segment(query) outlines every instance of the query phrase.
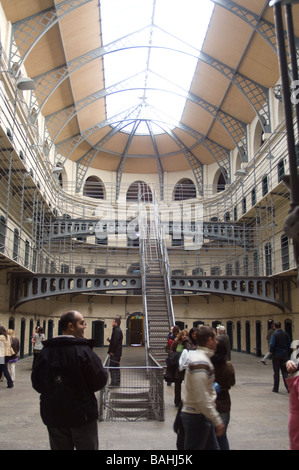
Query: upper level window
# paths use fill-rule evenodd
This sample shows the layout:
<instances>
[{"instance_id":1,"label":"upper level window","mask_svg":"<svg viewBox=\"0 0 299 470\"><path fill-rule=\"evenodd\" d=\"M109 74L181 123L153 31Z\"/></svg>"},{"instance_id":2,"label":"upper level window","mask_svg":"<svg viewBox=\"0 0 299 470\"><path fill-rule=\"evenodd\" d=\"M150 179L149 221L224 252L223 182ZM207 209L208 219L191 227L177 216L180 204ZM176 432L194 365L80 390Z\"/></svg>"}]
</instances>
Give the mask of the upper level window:
<instances>
[{"instance_id":1,"label":"upper level window","mask_svg":"<svg viewBox=\"0 0 299 470\"><path fill-rule=\"evenodd\" d=\"M283 177L285 173L284 165L284 161L283 159L279 161L277 166L278 176L278 182L281 182Z\"/></svg>"},{"instance_id":2,"label":"upper level window","mask_svg":"<svg viewBox=\"0 0 299 470\"><path fill-rule=\"evenodd\" d=\"M265 262L266 272L266 276L268 276L272 275L272 248L270 243L267 243L265 246Z\"/></svg>"},{"instance_id":3,"label":"upper level window","mask_svg":"<svg viewBox=\"0 0 299 470\"><path fill-rule=\"evenodd\" d=\"M153 199L152 196L152 192L150 188L145 182L141 181L136 181L130 185L127 192L126 199L128 201L136 201L147 202L151 203Z\"/></svg>"},{"instance_id":4,"label":"upper level window","mask_svg":"<svg viewBox=\"0 0 299 470\"><path fill-rule=\"evenodd\" d=\"M173 197L174 201L186 200L187 199L196 198L196 188L192 180L188 179L189 178L184 178L177 183L174 190L174 193Z\"/></svg>"},{"instance_id":5,"label":"upper level window","mask_svg":"<svg viewBox=\"0 0 299 470\"><path fill-rule=\"evenodd\" d=\"M286 235L282 235L281 238L281 252L282 264L282 268L283 270L287 270L290 268L289 255L289 240L287 236Z\"/></svg>"},{"instance_id":6,"label":"upper level window","mask_svg":"<svg viewBox=\"0 0 299 470\"><path fill-rule=\"evenodd\" d=\"M83 190L83 195L86 196L98 199L104 199L105 197L105 190L104 185L100 179L95 176L91 176L86 179Z\"/></svg>"},{"instance_id":7,"label":"upper level window","mask_svg":"<svg viewBox=\"0 0 299 470\"><path fill-rule=\"evenodd\" d=\"M226 180L222 172L221 173L219 176L217 184L217 192L220 192L224 190L225 189L226 181Z\"/></svg>"},{"instance_id":8,"label":"upper level window","mask_svg":"<svg viewBox=\"0 0 299 470\"><path fill-rule=\"evenodd\" d=\"M251 201L253 207L255 205L257 201L256 194L256 188L253 188L251 191Z\"/></svg>"},{"instance_id":9,"label":"upper level window","mask_svg":"<svg viewBox=\"0 0 299 470\"><path fill-rule=\"evenodd\" d=\"M265 175L262 180L262 195L265 196L268 192L268 179L267 175Z\"/></svg>"}]
</instances>

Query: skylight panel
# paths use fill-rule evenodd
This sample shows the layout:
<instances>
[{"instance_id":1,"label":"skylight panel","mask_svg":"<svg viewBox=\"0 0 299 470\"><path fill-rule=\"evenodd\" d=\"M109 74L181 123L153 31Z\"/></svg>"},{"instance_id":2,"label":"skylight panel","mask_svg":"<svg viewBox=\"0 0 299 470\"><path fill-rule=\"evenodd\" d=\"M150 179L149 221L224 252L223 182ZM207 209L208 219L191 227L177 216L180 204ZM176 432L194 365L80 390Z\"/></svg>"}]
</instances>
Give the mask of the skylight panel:
<instances>
[{"instance_id":1,"label":"skylight panel","mask_svg":"<svg viewBox=\"0 0 299 470\"><path fill-rule=\"evenodd\" d=\"M159 0L156 2L154 23L158 26L174 36L179 38L197 49L201 49L213 10L214 6L214 3L208 0L184 0L184 3L180 0Z\"/></svg>"},{"instance_id":2,"label":"skylight panel","mask_svg":"<svg viewBox=\"0 0 299 470\"><path fill-rule=\"evenodd\" d=\"M149 0L100 0L102 35L102 40L104 46L120 40L117 44L118 51L104 55L104 65L105 87L110 90L106 100L106 110L108 119L126 109L136 106L136 118L155 121L159 109L163 116L168 115L172 116L172 122L179 122L181 118L197 64L198 56L204 40L214 6L213 2L209 0ZM139 125L136 133L148 133L148 125ZM144 29L142 40L134 33ZM126 132L131 132L132 126L126 126Z\"/></svg>"},{"instance_id":3,"label":"skylight panel","mask_svg":"<svg viewBox=\"0 0 299 470\"><path fill-rule=\"evenodd\" d=\"M101 20L101 27L104 44L108 44L133 32L141 29L152 23L153 0L100 0Z\"/></svg>"}]
</instances>

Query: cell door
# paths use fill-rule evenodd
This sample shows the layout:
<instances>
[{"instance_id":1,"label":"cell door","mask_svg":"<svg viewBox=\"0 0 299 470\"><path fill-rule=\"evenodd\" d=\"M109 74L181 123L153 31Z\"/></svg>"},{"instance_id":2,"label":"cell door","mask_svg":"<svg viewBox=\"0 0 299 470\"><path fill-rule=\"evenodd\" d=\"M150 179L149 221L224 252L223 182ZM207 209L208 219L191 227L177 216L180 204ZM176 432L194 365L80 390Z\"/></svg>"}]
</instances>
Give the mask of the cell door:
<instances>
[{"instance_id":1,"label":"cell door","mask_svg":"<svg viewBox=\"0 0 299 470\"><path fill-rule=\"evenodd\" d=\"M261 343L261 323L260 321L256 321L256 355L257 357L261 357L262 356Z\"/></svg>"},{"instance_id":2,"label":"cell door","mask_svg":"<svg viewBox=\"0 0 299 470\"><path fill-rule=\"evenodd\" d=\"M142 344L143 340L143 319L141 318L137 318L139 319L133 318L135 319L131 319L130 341L130 344Z\"/></svg>"},{"instance_id":3,"label":"cell door","mask_svg":"<svg viewBox=\"0 0 299 470\"><path fill-rule=\"evenodd\" d=\"M92 322L92 337L94 340L94 347L100 347L104 345L104 322L99 320Z\"/></svg>"},{"instance_id":4,"label":"cell door","mask_svg":"<svg viewBox=\"0 0 299 470\"><path fill-rule=\"evenodd\" d=\"M250 329L250 322L248 321L247 320L245 325L246 341L246 353L249 354L250 354L251 346Z\"/></svg>"}]
</instances>

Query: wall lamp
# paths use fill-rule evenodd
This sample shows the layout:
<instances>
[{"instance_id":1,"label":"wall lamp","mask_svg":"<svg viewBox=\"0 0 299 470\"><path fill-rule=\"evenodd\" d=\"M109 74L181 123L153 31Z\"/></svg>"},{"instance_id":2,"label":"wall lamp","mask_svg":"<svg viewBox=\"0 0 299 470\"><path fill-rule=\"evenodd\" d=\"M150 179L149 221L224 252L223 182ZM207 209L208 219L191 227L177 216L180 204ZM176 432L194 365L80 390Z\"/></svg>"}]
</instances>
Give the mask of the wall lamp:
<instances>
[{"instance_id":1,"label":"wall lamp","mask_svg":"<svg viewBox=\"0 0 299 470\"><path fill-rule=\"evenodd\" d=\"M245 169L239 169L235 172L235 176L238 177L244 178L245 177L247 173Z\"/></svg>"},{"instance_id":2,"label":"wall lamp","mask_svg":"<svg viewBox=\"0 0 299 470\"><path fill-rule=\"evenodd\" d=\"M53 167L52 172L54 174L61 174L63 172L63 168L61 167L56 166L58 167Z\"/></svg>"},{"instance_id":3,"label":"wall lamp","mask_svg":"<svg viewBox=\"0 0 299 470\"><path fill-rule=\"evenodd\" d=\"M35 83L33 79L26 77L20 77L17 81L16 85L19 90L27 91L28 90L34 90L35 88Z\"/></svg>"}]
</instances>

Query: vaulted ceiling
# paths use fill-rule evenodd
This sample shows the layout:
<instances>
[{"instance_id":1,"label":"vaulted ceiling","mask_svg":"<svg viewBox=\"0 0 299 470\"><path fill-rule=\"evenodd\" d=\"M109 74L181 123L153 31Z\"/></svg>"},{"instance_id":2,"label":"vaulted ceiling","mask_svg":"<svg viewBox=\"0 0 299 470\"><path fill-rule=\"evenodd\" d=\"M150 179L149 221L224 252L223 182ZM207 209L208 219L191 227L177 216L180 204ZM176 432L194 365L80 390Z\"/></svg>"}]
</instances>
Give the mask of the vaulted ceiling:
<instances>
[{"instance_id":1,"label":"vaulted ceiling","mask_svg":"<svg viewBox=\"0 0 299 470\"><path fill-rule=\"evenodd\" d=\"M184 91L186 102L180 121L176 123L164 108L164 116L140 113L141 100L138 105L132 98L132 107L120 110L112 119L107 114L107 99L114 94L128 94L138 87L142 96L147 84L142 87L136 82L137 72L128 67L122 57L131 48L149 50L160 45L149 44L148 38L156 28L155 24L142 25L141 31L119 37L109 44L103 43L101 5L100 0L0 0L7 20L12 23L12 36L18 51L9 55L9 67L25 65L27 75L35 80L36 87L31 107L35 114L41 113L45 116L49 141L55 144L60 163L68 159L77 163L78 187L82 183L89 167L116 172L119 181L123 172L141 174L158 173L161 183L165 172L192 170L199 183L203 166L216 162L229 174L229 151L237 147L242 158L246 158L246 127L257 115L264 130L269 132L271 128L267 91L277 83L279 72L273 13L268 0L213 0L214 8L207 33L201 51L186 52L178 38L173 37L165 51L165 61L175 61L183 53L197 56L197 63L190 89ZM115 83L106 85L105 76L105 58L110 54L119 54L119 76L115 75ZM183 93L173 76L173 82L166 80L155 89L156 93L179 96ZM299 5L294 6L295 35L299 37ZM138 132L142 127L146 132Z\"/></svg>"}]
</instances>

